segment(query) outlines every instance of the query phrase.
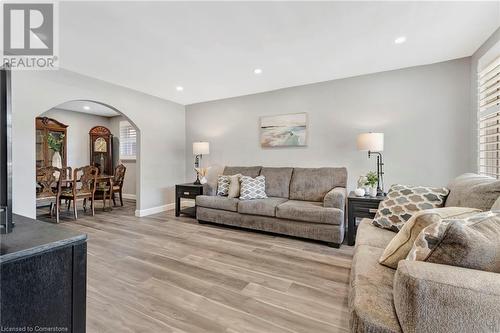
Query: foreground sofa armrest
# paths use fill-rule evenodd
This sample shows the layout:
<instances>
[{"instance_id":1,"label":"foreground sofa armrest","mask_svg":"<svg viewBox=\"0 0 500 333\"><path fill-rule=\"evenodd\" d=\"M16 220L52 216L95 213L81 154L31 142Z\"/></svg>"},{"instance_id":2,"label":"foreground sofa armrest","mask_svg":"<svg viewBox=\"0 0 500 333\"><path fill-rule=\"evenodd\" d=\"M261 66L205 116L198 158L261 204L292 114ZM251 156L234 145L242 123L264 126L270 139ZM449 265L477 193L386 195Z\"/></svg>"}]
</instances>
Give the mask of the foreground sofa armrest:
<instances>
[{"instance_id":1,"label":"foreground sofa armrest","mask_svg":"<svg viewBox=\"0 0 500 333\"><path fill-rule=\"evenodd\" d=\"M404 332L500 332L500 274L444 265L415 261L401 260L394 278L394 304L400 324Z\"/></svg>"},{"instance_id":2,"label":"foreground sofa armrest","mask_svg":"<svg viewBox=\"0 0 500 333\"><path fill-rule=\"evenodd\" d=\"M323 202L324 203L324 207L333 208L337 208L343 211L345 210L345 206L346 198L347 195L346 188L342 187L335 187L325 195Z\"/></svg>"}]
</instances>

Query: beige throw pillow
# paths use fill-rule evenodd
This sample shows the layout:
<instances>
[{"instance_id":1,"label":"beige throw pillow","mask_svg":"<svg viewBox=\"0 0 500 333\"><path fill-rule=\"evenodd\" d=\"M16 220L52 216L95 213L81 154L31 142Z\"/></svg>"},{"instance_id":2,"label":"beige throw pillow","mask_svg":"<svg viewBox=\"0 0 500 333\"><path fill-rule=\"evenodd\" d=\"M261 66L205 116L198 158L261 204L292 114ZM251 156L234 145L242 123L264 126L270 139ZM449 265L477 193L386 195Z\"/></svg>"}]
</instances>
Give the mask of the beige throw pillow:
<instances>
[{"instance_id":1,"label":"beige throw pillow","mask_svg":"<svg viewBox=\"0 0 500 333\"><path fill-rule=\"evenodd\" d=\"M460 220L452 219L447 219L424 228L417 238L407 258L409 260L415 260L480 270L500 273L500 212L496 212L488 211L479 213Z\"/></svg>"},{"instance_id":2,"label":"beige throw pillow","mask_svg":"<svg viewBox=\"0 0 500 333\"><path fill-rule=\"evenodd\" d=\"M228 198L236 198L240 196L240 177L243 175L239 174L237 174L235 175L229 176L229 181Z\"/></svg>"},{"instance_id":3,"label":"beige throw pillow","mask_svg":"<svg viewBox=\"0 0 500 333\"><path fill-rule=\"evenodd\" d=\"M418 212L414 215L404 224L402 228L387 246L379 260L379 263L391 268L396 269L399 261L405 259L412 248L415 240L423 229L432 224L440 221L443 219L458 219L470 216L481 211L477 209L458 207L447 207L445 208L438 208L426 210Z\"/></svg>"}]
</instances>

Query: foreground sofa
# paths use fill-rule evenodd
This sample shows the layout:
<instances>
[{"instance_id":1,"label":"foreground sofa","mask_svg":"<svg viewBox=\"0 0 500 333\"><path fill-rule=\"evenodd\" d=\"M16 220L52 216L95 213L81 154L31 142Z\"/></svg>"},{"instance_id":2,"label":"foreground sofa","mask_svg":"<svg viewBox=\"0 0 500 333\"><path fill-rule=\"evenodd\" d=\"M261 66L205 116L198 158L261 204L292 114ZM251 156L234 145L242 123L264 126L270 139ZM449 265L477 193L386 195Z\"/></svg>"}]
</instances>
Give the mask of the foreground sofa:
<instances>
[{"instance_id":1,"label":"foreground sofa","mask_svg":"<svg viewBox=\"0 0 500 333\"><path fill-rule=\"evenodd\" d=\"M344 223L346 196L347 172L346 168L299 168L281 167L283 168L254 166L255 167L225 167L223 174L228 175L240 174L252 177L263 175L266 179L266 193L269 198L265 199L243 200L215 195L216 191L213 185L209 188L210 195L196 196L197 218L200 223L209 222L234 226L327 242L330 246L339 247L344 237Z\"/></svg>"},{"instance_id":2,"label":"foreground sofa","mask_svg":"<svg viewBox=\"0 0 500 333\"><path fill-rule=\"evenodd\" d=\"M396 271L377 262L390 241L396 233L372 226L370 219L363 219L358 228L350 281L349 309L351 313L350 324L352 332L493 332L500 332L500 274L426 262L401 260ZM454 206L467 207L489 210L500 194L500 183L492 178L469 174L457 178L449 185L450 193L445 204L448 207Z\"/></svg>"}]
</instances>

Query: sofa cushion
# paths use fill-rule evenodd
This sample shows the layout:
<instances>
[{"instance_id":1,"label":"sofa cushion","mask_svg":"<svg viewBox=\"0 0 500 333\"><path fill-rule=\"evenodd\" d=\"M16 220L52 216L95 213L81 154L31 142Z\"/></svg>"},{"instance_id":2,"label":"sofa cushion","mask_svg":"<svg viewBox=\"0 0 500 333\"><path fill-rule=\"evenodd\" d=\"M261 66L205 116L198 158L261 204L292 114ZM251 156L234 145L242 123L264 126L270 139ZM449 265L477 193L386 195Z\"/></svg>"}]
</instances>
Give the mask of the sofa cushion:
<instances>
[{"instance_id":1,"label":"sofa cushion","mask_svg":"<svg viewBox=\"0 0 500 333\"><path fill-rule=\"evenodd\" d=\"M339 225L339 224L343 223L343 211L336 208L325 208L321 202L302 201L294 200L289 200L281 204L276 209L276 217L286 219L316 223L331 224Z\"/></svg>"},{"instance_id":2,"label":"sofa cushion","mask_svg":"<svg viewBox=\"0 0 500 333\"><path fill-rule=\"evenodd\" d=\"M290 184L290 194L289 198L293 200L316 201L322 201L327 193L335 187L347 187L347 172L346 168L294 168Z\"/></svg>"},{"instance_id":3,"label":"sofa cushion","mask_svg":"<svg viewBox=\"0 0 500 333\"><path fill-rule=\"evenodd\" d=\"M445 203L447 207L451 206L476 208L485 211L490 210L494 203L500 195L500 180L491 177L479 175L471 173L466 173L454 179L448 186L450 193Z\"/></svg>"},{"instance_id":4,"label":"sofa cushion","mask_svg":"<svg viewBox=\"0 0 500 333\"><path fill-rule=\"evenodd\" d=\"M366 245L357 245L352 264L350 281L351 287L349 298L350 320L351 332L374 332L379 333L398 332L402 331L394 308L393 297L393 282L395 271L378 263L378 259L382 253L383 249Z\"/></svg>"},{"instance_id":5,"label":"sofa cushion","mask_svg":"<svg viewBox=\"0 0 500 333\"><path fill-rule=\"evenodd\" d=\"M237 175L226 176L229 177L229 182L228 195L227 193L228 198L238 198L240 195L240 179L242 175L240 174L235 174Z\"/></svg>"},{"instance_id":6,"label":"sofa cushion","mask_svg":"<svg viewBox=\"0 0 500 333\"><path fill-rule=\"evenodd\" d=\"M266 194L272 197L276 197L289 198L289 193L290 184L293 168L283 167L263 167L260 174L266 177Z\"/></svg>"},{"instance_id":7,"label":"sofa cushion","mask_svg":"<svg viewBox=\"0 0 500 333\"><path fill-rule=\"evenodd\" d=\"M408 256L408 260L416 260L486 271L500 273L500 212L493 212L492 211L479 213L459 220L450 219L435 223L423 229L417 238Z\"/></svg>"},{"instance_id":8,"label":"sofa cushion","mask_svg":"<svg viewBox=\"0 0 500 333\"><path fill-rule=\"evenodd\" d=\"M226 166L223 171L223 175L231 175L240 174L254 178L258 176L259 176L262 167L260 166L241 167L237 166Z\"/></svg>"},{"instance_id":9,"label":"sofa cushion","mask_svg":"<svg viewBox=\"0 0 500 333\"><path fill-rule=\"evenodd\" d=\"M238 212L244 214L258 215L265 216L276 217L276 207L281 204L287 201L289 199L273 197L270 197L265 199L243 200L239 202L238 207Z\"/></svg>"},{"instance_id":10,"label":"sofa cushion","mask_svg":"<svg viewBox=\"0 0 500 333\"><path fill-rule=\"evenodd\" d=\"M360 223L357 229L356 238L356 247L362 245L366 245L379 248L384 250L389 243L394 237L396 235L391 231L379 228L372 225L372 220L365 217Z\"/></svg>"},{"instance_id":11,"label":"sofa cushion","mask_svg":"<svg viewBox=\"0 0 500 333\"><path fill-rule=\"evenodd\" d=\"M379 260L380 263L391 268L396 269L399 261L406 258L420 232L426 227L443 219L458 219L470 216L480 212L479 210L473 208L457 207L445 207L421 211L417 213L407 222L386 247L383 254Z\"/></svg>"},{"instance_id":12,"label":"sofa cushion","mask_svg":"<svg viewBox=\"0 0 500 333\"><path fill-rule=\"evenodd\" d=\"M398 232L409 219L418 211L435 208L443 207L444 203L449 192L446 188L438 188L419 186L412 186L396 184L391 187L386 198L380 204L372 224L378 227Z\"/></svg>"},{"instance_id":13,"label":"sofa cushion","mask_svg":"<svg viewBox=\"0 0 500 333\"><path fill-rule=\"evenodd\" d=\"M196 197L196 205L203 207L224 210L236 212L238 207L239 200L236 198L229 198L221 196L216 196L200 195Z\"/></svg>"}]
</instances>

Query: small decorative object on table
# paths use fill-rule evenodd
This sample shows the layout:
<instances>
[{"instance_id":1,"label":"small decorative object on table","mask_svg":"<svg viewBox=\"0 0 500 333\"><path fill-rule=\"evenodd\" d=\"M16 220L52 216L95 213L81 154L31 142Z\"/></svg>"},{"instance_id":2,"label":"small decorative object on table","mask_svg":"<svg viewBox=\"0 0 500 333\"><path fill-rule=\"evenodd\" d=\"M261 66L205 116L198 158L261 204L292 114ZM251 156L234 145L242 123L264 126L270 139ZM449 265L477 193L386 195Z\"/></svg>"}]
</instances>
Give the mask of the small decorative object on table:
<instances>
[{"instance_id":1,"label":"small decorative object on table","mask_svg":"<svg viewBox=\"0 0 500 333\"><path fill-rule=\"evenodd\" d=\"M192 217L196 217L196 206L183 209L181 209L181 198L191 199L195 199L199 195L203 195L204 186L191 183L187 183L185 184L180 184L176 185L175 198L175 216L178 217L181 213Z\"/></svg>"},{"instance_id":2,"label":"small decorative object on table","mask_svg":"<svg viewBox=\"0 0 500 333\"><path fill-rule=\"evenodd\" d=\"M348 220L348 229L347 231L348 245L352 246L355 242L356 233L357 227L356 222L356 218L369 218L373 219L375 216L379 206L379 203L385 199L385 196L367 197L369 196L360 197L356 196L352 191L347 198L348 214L347 212Z\"/></svg>"},{"instance_id":3,"label":"small decorative object on table","mask_svg":"<svg viewBox=\"0 0 500 333\"><path fill-rule=\"evenodd\" d=\"M384 165L381 152L384 150L384 133L373 133L363 133L358 135L357 142L357 147L359 151L368 151L368 157L370 158L372 154L377 155L377 195L381 196L385 195L384 189L383 178L384 173L383 168Z\"/></svg>"},{"instance_id":4,"label":"small decorative object on table","mask_svg":"<svg viewBox=\"0 0 500 333\"><path fill-rule=\"evenodd\" d=\"M354 192L354 193L357 197L361 197L365 196L365 189L363 188L357 188Z\"/></svg>"},{"instance_id":5,"label":"small decorative object on table","mask_svg":"<svg viewBox=\"0 0 500 333\"><path fill-rule=\"evenodd\" d=\"M372 171L366 175L366 181L365 185L368 186L368 193L370 197L376 197L378 194L378 188L377 186L378 182L378 178L377 173L376 173Z\"/></svg>"},{"instance_id":6,"label":"small decorative object on table","mask_svg":"<svg viewBox=\"0 0 500 333\"><path fill-rule=\"evenodd\" d=\"M195 162L194 164L197 175L197 180L193 183L196 185L201 185L200 178L200 174L202 177L204 176L199 173L201 161L202 156L205 155L209 154L209 142L193 142L193 155L195 155Z\"/></svg>"},{"instance_id":7,"label":"small decorative object on table","mask_svg":"<svg viewBox=\"0 0 500 333\"><path fill-rule=\"evenodd\" d=\"M206 167L208 168L195 168L195 170L197 173L199 178L200 184L206 184L208 181L206 177L208 173L208 172L211 167Z\"/></svg>"}]
</instances>

